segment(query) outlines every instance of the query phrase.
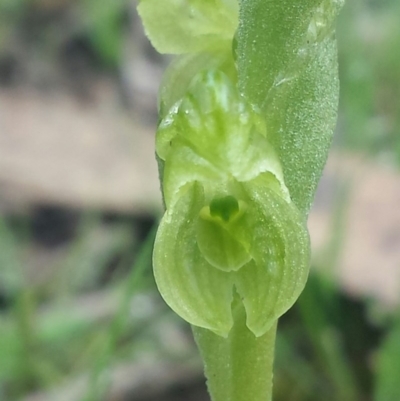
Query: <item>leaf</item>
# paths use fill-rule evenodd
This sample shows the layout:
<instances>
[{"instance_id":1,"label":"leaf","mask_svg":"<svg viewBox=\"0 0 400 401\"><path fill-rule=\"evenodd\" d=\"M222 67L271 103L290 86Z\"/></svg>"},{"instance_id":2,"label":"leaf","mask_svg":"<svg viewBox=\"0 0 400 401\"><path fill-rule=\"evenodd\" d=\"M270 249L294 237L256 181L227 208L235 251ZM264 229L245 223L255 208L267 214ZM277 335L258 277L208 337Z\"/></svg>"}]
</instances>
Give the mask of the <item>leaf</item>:
<instances>
[{"instance_id":1,"label":"leaf","mask_svg":"<svg viewBox=\"0 0 400 401\"><path fill-rule=\"evenodd\" d=\"M138 11L142 19L146 33L155 48L161 53L179 54L201 52L231 47L232 38L237 27L238 17L238 5L236 1L228 0L141 0L138 6Z\"/></svg>"},{"instance_id":2,"label":"leaf","mask_svg":"<svg viewBox=\"0 0 400 401\"><path fill-rule=\"evenodd\" d=\"M274 1L255 0L242 3L237 41L239 87L249 102L260 108L265 117L270 140L277 152L282 166L286 184L293 200L301 212L308 213L330 146L335 123L338 100L338 85L336 51L333 22L342 4L342 0L307 0L296 2L290 0Z\"/></svg>"}]
</instances>

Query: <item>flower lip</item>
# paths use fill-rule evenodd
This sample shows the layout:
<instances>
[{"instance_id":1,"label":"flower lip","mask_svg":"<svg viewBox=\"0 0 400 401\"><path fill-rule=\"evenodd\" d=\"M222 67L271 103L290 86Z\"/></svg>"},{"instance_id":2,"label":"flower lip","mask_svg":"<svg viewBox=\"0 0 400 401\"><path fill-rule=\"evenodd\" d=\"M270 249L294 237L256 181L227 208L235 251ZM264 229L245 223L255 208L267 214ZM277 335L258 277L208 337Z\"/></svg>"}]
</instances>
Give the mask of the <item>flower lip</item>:
<instances>
[{"instance_id":1,"label":"flower lip","mask_svg":"<svg viewBox=\"0 0 400 401\"><path fill-rule=\"evenodd\" d=\"M221 197L216 197L211 201L210 206L210 215L213 217L220 217L223 221L227 222L234 216L239 212L239 203L237 199L231 195Z\"/></svg>"}]
</instances>

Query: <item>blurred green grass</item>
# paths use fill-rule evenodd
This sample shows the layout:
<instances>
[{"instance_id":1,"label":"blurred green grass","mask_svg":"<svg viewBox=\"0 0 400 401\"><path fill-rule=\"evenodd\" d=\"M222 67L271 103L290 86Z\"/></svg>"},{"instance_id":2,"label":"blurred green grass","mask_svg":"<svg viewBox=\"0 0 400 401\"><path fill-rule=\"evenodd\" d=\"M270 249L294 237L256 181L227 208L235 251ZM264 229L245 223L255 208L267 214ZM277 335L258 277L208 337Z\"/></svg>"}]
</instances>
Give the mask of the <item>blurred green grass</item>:
<instances>
[{"instance_id":1,"label":"blurred green grass","mask_svg":"<svg viewBox=\"0 0 400 401\"><path fill-rule=\"evenodd\" d=\"M341 95L338 145L358 151L363 151L373 156L382 156L394 163L400 163L400 11L400 3L395 0L368 1L362 0L352 0L347 2L339 18L337 33L339 45L339 60L341 84Z\"/></svg>"}]
</instances>

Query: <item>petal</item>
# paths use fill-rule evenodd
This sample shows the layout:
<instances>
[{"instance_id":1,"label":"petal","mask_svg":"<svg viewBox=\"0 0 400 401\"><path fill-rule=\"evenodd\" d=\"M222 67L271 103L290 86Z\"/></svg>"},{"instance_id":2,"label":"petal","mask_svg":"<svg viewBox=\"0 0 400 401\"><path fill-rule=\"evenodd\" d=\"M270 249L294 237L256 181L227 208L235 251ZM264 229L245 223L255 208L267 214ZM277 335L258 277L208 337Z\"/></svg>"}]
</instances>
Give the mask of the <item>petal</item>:
<instances>
[{"instance_id":1,"label":"petal","mask_svg":"<svg viewBox=\"0 0 400 401\"><path fill-rule=\"evenodd\" d=\"M204 205L204 197L201 185L197 183L193 183L182 189L178 200L167 211L161 222L156 239L153 257L154 272L158 288L166 303L179 315L191 324L211 330L220 336L227 336L233 324L231 308L233 285L231 273L222 272L209 264L200 253L196 240L196 224L201 209Z\"/></svg>"},{"instance_id":2,"label":"petal","mask_svg":"<svg viewBox=\"0 0 400 401\"><path fill-rule=\"evenodd\" d=\"M163 76L160 87L158 103L159 113L161 118L165 117L174 104L181 100L184 96L193 78L202 70L211 70L218 69L223 71L232 79L236 79L236 69L232 59L231 48L224 50L220 50L212 52L191 53L176 57L167 68Z\"/></svg>"},{"instance_id":3,"label":"petal","mask_svg":"<svg viewBox=\"0 0 400 401\"><path fill-rule=\"evenodd\" d=\"M167 208L176 197L181 188L188 183L198 181L205 185L214 186L222 180L222 173L207 160L198 155L191 147L187 146L181 138L177 139L170 144L170 150L164 166L163 187L164 197Z\"/></svg>"},{"instance_id":4,"label":"petal","mask_svg":"<svg viewBox=\"0 0 400 401\"><path fill-rule=\"evenodd\" d=\"M174 157L169 153L174 142L180 140L191 148L197 160L203 159L203 164L207 163L227 179L234 178L240 181L248 181L267 171L274 175L281 185L281 192L286 192L285 197L289 200L286 187L283 183L283 175L278 158L267 138L265 125L258 114L251 107L239 93L226 74L220 71L208 70L197 74L182 100L173 107L161 122L157 134L157 155L167 162ZM188 164L174 173L178 182L183 180L178 174L188 175L188 169L191 160L187 159ZM203 179L197 178L205 184L208 178ZM215 185L215 180L211 185Z\"/></svg>"},{"instance_id":5,"label":"petal","mask_svg":"<svg viewBox=\"0 0 400 401\"><path fill-rule=\"evenodd\" d=\"M223 271L236 271L251 260L251 256L245 246L235 236L235 232L231 230L229 226L225 227L221 224L219 222L200 218L197 227L197 239L199 248L205 259L213 266Z\"/></svg>"},{"instance_id":6,"label":"petal","mask_svg":"<svg viewBox=\"0 0 400 401\"><path fill-rule=\"evenodd\" d=\"M221 0L141 0L138 6L138 11L142 19L146 33L154 46L160 53L181 54L198 52L230 47L238 22L238 2Z\"/></svg>"},{"instance_id":7,"label":"petal","mask_svg":"<svg viewBox=\"0 0 400 401\"><path fill-rule=\"evenodd\" d=\"M235 284L238 292L242 296L247 315L247 326L257 336L264 334L280 316L288 310L298 298L305 285L309 270L310 248L309 237L304 219L293 203L289 203L263 182L264 177L260 177L248 183L243 184L249 196L249 210L247 214L253 219L252 246L251 253L254 260L235 273Z\"/></svg>"}]
</instances>

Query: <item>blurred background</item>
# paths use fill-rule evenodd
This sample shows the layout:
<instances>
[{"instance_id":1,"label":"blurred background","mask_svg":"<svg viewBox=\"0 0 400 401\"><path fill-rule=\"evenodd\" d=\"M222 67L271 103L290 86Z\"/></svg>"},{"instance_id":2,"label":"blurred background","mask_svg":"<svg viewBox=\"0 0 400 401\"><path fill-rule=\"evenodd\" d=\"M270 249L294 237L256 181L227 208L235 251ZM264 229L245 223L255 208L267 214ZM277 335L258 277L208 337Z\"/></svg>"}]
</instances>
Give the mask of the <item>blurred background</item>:
<instances>
[{"instance_id":1,"label":"blurred background","mask_svg":"<svg viewBox=\"0 0 400 401\"><path fill-rule=\"evenodd\" d=\"M167 308L157 293L151 271L151 254L156 224L162 212L154 150L157 87L169 58L156 54L145 37L132 0L0 0L0 401L208 401L201 365L188 326ZM348 0L338 22L341 98L339 119L334 145L309 221L313 245L313 266L309 282L297 305L281 319L276 352L275 401L400 401L400 0Z\"/></svg>"}]
</instances>

